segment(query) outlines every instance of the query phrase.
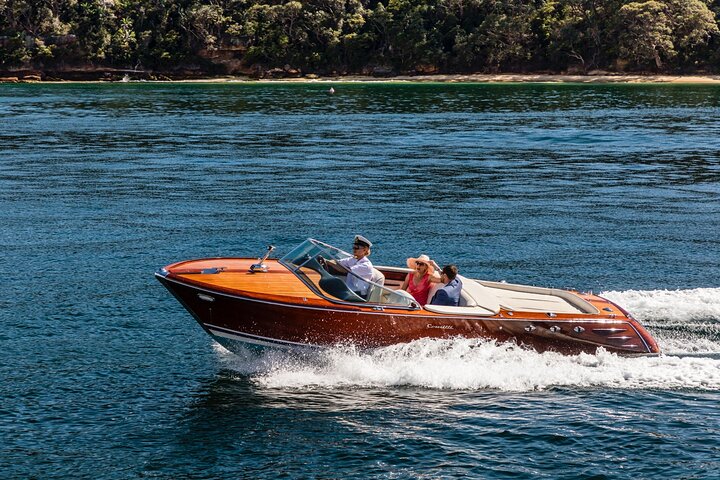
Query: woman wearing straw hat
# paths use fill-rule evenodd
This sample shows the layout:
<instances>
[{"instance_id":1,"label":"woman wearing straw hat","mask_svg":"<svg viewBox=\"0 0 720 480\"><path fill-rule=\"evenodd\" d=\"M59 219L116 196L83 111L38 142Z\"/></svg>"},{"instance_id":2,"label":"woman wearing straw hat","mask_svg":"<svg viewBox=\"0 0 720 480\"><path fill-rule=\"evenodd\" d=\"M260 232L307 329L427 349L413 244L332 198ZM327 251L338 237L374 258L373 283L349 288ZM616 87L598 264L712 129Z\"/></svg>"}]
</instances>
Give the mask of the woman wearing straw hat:
<instances>
[{"instance_id":1,"label":"woman wearing straw hat","mask_svg":"<svg viewBox=\"0 0 720 480\"><path fill-rule=\"evenodd\" d=\"M441 283L440 275L435 271L440 269L437 264L426 255L423 254L416 258L407 258L407 266L414 270L407 275L401 287L401 289L406 291L411 294L422 307L429 302L428 296L432 283Z\"/></svg>"}]
</instances>

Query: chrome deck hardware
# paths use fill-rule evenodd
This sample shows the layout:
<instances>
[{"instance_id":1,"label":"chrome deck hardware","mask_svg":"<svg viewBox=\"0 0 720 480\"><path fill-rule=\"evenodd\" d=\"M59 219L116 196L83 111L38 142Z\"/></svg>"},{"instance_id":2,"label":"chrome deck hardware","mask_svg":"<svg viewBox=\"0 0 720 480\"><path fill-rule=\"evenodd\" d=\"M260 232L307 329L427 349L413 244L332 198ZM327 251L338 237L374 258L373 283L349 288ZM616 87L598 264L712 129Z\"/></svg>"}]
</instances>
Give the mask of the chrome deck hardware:
<instances>
[{"instance_id":1,"label":"chrome deck hardware","mask_svg":"<svg viewBox=\"0 0 720 480\"><path fill-rule=\"evenodd\" d=\"M264 262L275 248L273 245L268 245L266 254L262 258L258 258L258 263L251 265L249 272L254 273L260 272L265 273L268 271L268 266L264 264Z\"/></svg>"},{"instance_id":2,"label":"chrome deck hardware","mask_svg":"<svg viewBox=\"0 0 720 480\"><path fill-rule=\"evenodd\" d=\"M208 302L214 302L215 300L215 298L209 295L204 294L202 293L198 293L197 295L199 299Z\"/></svg>"}]
</instances>

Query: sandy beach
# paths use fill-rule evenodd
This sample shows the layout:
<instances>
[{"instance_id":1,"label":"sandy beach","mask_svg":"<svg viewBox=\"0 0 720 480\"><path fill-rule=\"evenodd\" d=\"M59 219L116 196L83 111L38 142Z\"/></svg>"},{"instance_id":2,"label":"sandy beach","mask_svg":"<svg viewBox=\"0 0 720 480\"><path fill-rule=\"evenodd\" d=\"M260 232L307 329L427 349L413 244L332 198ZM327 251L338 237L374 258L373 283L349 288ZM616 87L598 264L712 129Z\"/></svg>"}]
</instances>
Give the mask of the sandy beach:
<instances>
[{"instance_id":1,"label":"sandy beach","mask_svg":"<svg viewBox=\"0 0 720 480\"><path fill-rule=\"evenodd\" d=\"M435 74L431 75L404 75L389 77L379 77L352 75L346 76L307 76L298 78L254 79L246 77L222 77L192 80L179 80L190 82L245 82L249 81L260 82L434 82L457 83L593 83L601 84L618 83L695 84L720 84L720 75L660 75L618 74L580 75L540 74Z\"/></svg>"},{"instance_id":2,"label":"sandy beach","mask_svg":"<svg viewBox=\"0 0 720 480\"><path fill-rule=\"evenodd\" d=\"M91 80L40 80L39 75L25 76L0 76L0 83L34 82L51 83L85 83L129 81L174 82L214 83L271 82L323 82L328 83L357 82L431 82L454 83L569 83L592 84L632 83L655 84L720 84L720 75L657 75L604 73L584 75L550 74L480 74L448 74L406 75L379 77L357 75L323 76L310 74L301 77L267 78L258 79L246 76L225 76L185 79L171 79L158 73L157 79L147 79L147 71L135 77L131 73L122 80L115 79Z\"/></svg>"}]
</instances>

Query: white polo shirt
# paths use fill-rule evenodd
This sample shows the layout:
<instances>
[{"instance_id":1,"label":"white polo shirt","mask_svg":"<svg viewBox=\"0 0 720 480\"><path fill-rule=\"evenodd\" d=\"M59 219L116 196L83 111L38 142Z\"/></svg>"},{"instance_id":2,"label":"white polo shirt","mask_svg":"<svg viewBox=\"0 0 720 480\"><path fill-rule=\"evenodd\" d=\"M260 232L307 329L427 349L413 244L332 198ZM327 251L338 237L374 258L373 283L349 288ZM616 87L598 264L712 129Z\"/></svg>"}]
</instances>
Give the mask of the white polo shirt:
<instances>
[{"instance_id":1,"label":"white polo shirt","mask_svg":"<svg viewBox=\"0 0 720 480\"><path fill-rule=\"evenodd\" d=\"M367 256L359 260L354 257L347 258L338 260L338 263L349 270L358 277L347 275L346 284L350 289L363 295L367 295L369 284L360 279L370 281L373 274L373 266Z\"/></svg>"}]
</instances>

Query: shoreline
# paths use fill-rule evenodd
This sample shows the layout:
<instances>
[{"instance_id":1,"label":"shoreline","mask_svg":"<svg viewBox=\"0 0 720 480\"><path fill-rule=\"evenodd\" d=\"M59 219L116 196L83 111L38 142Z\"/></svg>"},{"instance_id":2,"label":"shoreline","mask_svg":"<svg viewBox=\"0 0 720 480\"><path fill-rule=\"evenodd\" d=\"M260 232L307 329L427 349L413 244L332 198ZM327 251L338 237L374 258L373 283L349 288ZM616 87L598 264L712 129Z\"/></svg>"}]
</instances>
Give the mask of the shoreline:
<instances>
[{"instance_id":1,"label":"shoreline","mask_svg":"<svg viewBox=\"0 0 720 480\"><path fill-rule=\"evenodd\" d=\"M578 75L556 74L434 74L432 75L402 75L390 77L375 77L354 75L348 76L334 76L311 78L253 79L248 81L261 82L298 82L303 83L320 82L327 83L334 82L343 83L362 82L373 83L475 83L574 83L597 84L628 84L632 83L667 84L720 84L720 75L649 75L627 74ZM240 81L229 77L225 79L213 79L183 80L191 82L235 82Z\"/></svg>"},{"instance_id":2,"label":"shoreline","mask_svg":"<svg viewBox=\"0 0 720 480\"><path fill-rule=\"evenodd\" d=\"M406 75L380 77L357 75L335 76L326 76L310 75L301 77L267 78L258 79L245 76L223 76L203 78L164 79L136 79L129 76L121 80L100 79L96 80L40 80L37 75L23 77L0 77L0 83L45 83L49 84L100 83L136 83L140 82L161 83L356 83L567 83L590 84L683 84L706 85L720 84L720 75L654 75L632 74L611 74L607 73L588 75L550 74L506 74L452 74Z\"/></svg>"}]
</instances>

